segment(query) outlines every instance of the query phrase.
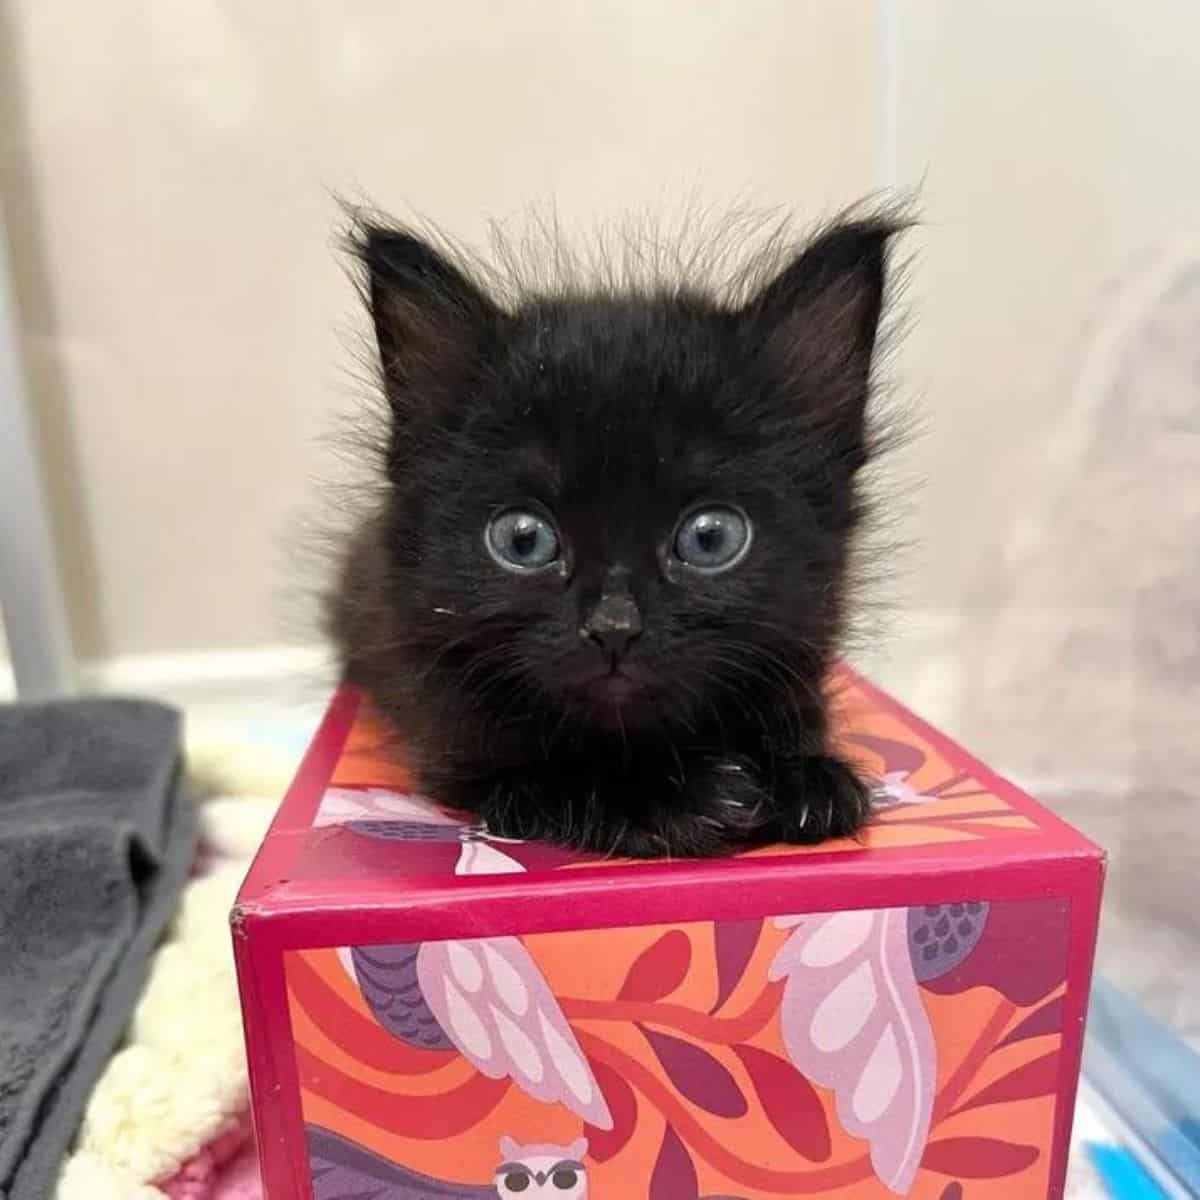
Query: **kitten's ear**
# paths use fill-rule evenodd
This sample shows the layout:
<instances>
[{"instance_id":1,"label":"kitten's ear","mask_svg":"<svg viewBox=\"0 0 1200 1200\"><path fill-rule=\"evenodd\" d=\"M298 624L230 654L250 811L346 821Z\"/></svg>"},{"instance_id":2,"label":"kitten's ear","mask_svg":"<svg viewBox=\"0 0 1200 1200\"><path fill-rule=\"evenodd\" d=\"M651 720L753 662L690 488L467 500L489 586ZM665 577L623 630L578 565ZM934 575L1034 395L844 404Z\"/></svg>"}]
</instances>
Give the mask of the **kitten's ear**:
<instances>
[{"instance_id":1,"label":"kitten's ear","mask_svg":"<svg viewBox=\"0 0 1200 1200\"><path fill-rule=\"evenodd\" d=\"M428 242L404 230L365 225L356 236L356 250L366 269L366 298L375 329L385 386L393 407L407 412L436 403L436 398L452 390L481 353L500 313L491 300L458 266Z\"/></svg>"},{"instance_id":2,"label":"kitten's ear","mask_svg":"<svg viewBox=\"0 0 1200 1200\"><path fill-rule=\"evenodd\" d=\"M804 407L806 415L842 432L844 448L856 466L865 458L865 422L871 366L885 294L889 241L905 227L905 222L885 216L842 222L830 227L798 254L750 300L741 313L756 340L782 372L795 401Z\"/></svg>"}]
</instances>

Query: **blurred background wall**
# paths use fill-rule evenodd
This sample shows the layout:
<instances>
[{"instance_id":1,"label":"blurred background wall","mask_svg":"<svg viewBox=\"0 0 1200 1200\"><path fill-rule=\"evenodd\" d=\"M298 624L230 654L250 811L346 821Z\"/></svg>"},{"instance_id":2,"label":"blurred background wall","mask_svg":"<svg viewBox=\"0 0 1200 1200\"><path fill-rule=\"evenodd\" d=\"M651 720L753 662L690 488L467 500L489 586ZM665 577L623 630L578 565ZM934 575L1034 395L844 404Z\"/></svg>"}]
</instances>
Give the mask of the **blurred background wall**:
<instances>
[{"instance_id":1,"label":"blurred background wall","mask_svg":"<svg viewBox=\"0 0 1200 1200\"><path fill-rule=\"evenodd\" d=\"M552 3L518 0L443 3L151 0L9 0L0 32L4 102L0 175L77 648L84 659L186 650L246 648L313 637L296 617L281 539L294 512L313 501L313 480L337 477L338 465L321 439L350 398L357 313L333 243L340 215L333 193L426 213L460 237L482 238L486 222L553 199L565 223L584 226L633 208L677 207L690 193L718 207L746 197L817 215L871 187L873 46L869 3Z\"/></svg>"},{"instance_id":2,"label":"blurred background wall","mask_svg":"<svg viewBox=\"0 0 1200 1200\"><path fill-rule=\"evenodd\" d=\"M870 190L878 180L879 6L866 0L756 0L700 5L681 0L320 4L113 0L99 9L70 0L10 0L0 8L0 187L76 650L83 660L311 641L285 543L298 511L314 509L314 482L338 478L340 467L323 438L352 400L357 313L335 252L336 193L427 213L466 238L482 237L484 221L553 199L567 224L583 227L631 208L671 209L693 195L717 207L740 200L785 206L812 219ZM1005 668L971 632L1043 515L1059 469L1041 450L1060 429L1105 289L1195 220L1200 200L1200 142L1189 134L1200 78L1200 10L1190 3L965 5L928 0L896 8L894 179L919 189L926 225L916 236L910 307L916 319L896 369L926 428L902 458L901 534L916 547L898 563L900 604L876 668L929 709L961 710L971 680ZM1047 579L1020 599L1020 640L1040 635L1080 602Z\"/></svg>"}]
</instances>

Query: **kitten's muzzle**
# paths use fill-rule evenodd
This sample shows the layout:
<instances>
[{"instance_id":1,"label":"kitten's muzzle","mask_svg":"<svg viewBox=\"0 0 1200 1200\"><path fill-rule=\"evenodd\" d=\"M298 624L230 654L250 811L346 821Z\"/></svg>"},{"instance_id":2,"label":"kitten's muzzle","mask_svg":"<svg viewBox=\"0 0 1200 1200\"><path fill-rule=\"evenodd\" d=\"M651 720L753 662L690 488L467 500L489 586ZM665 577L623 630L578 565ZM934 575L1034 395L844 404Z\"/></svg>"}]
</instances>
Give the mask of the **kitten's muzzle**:
<instances>
[{"instance_id":1,"label":"kitten's muzzle","mask_svg":"<svg viewBox=\"0 0 1200 1200\"><path fill-rule=\"evenodd\" d=\"M630 644L641 634L643 627L639 608L632 595L625 591L617 593L604 593L585 617L579 629L580 636L597 644L614 662L626 653Z\"/></svg>"}]
</instances>

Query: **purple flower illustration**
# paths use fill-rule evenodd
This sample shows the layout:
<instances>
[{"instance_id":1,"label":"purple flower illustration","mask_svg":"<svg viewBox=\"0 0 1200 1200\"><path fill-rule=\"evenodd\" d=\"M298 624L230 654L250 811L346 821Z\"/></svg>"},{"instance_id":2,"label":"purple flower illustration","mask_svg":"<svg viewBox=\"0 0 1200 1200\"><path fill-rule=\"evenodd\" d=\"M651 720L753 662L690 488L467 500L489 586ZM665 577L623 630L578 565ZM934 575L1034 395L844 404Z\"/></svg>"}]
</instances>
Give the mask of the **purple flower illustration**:
<instances>
[{"instance_id":1,"label":"purple flower illustration","mask_svg":"<svg viewBox=\"0 0 1200 1200\"><path fill-rule=\"evenodd\" d=\"M992 987L1018 1006L1028 1006L1041 1001L1065 981L1070 940L1070 902L1061 897L1038 897L990 904L979 901L910 909L909 926L910 946L919 979L924 990L941 995L953 995L977 986Z\"/></svg>"},{"instance_id":2,"label":"purple flower illustration","mask_svg":"<svg viewBox=\"0 0 1200 1200\"><path fill-rule=\"evenodd\" d=\"M909 948L917 981L925 984L940 979L960 965L972 952L982 937L987 925L991 907L987 902L974 901L912 908L908 910Z\"/></svg>"}]
</instances>

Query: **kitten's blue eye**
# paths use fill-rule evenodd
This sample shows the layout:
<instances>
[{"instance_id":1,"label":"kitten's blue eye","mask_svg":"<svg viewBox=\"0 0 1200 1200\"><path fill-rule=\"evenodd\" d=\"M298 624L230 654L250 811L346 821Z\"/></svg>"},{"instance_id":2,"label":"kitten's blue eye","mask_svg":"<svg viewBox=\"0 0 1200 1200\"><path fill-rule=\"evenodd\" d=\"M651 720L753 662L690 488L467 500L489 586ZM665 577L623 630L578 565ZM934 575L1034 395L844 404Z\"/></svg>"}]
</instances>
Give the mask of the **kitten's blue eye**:
<instances>
[{"instance_id":1,"label":"kitten's blue eye","mask_svg":"<svg viewBox=\"0 0 1200 1200\"><path fill-rule=\"evenodd\" d=\"M716 573L730 569L742 560L749 548L751 540L751 528L749 520L740 510L725 506L715 506L691 512L678 527L674 543L674 554L681 562L699 571L710 573Z\"/></svg>"},{"instance_id":2,"label":"kitten's blue eye","mask_svg":"<svg viewBox=\"0 0 1200 1200\"><path fill-rule=\"evenodd\" d=\"M535 513L526 510L510 509L495 516L487 527L485 539L488 550L499 565L511 571L538 570L551 564L559 558L560 546L558 536L550 523Z\"/></svg>"}]
</instances>

